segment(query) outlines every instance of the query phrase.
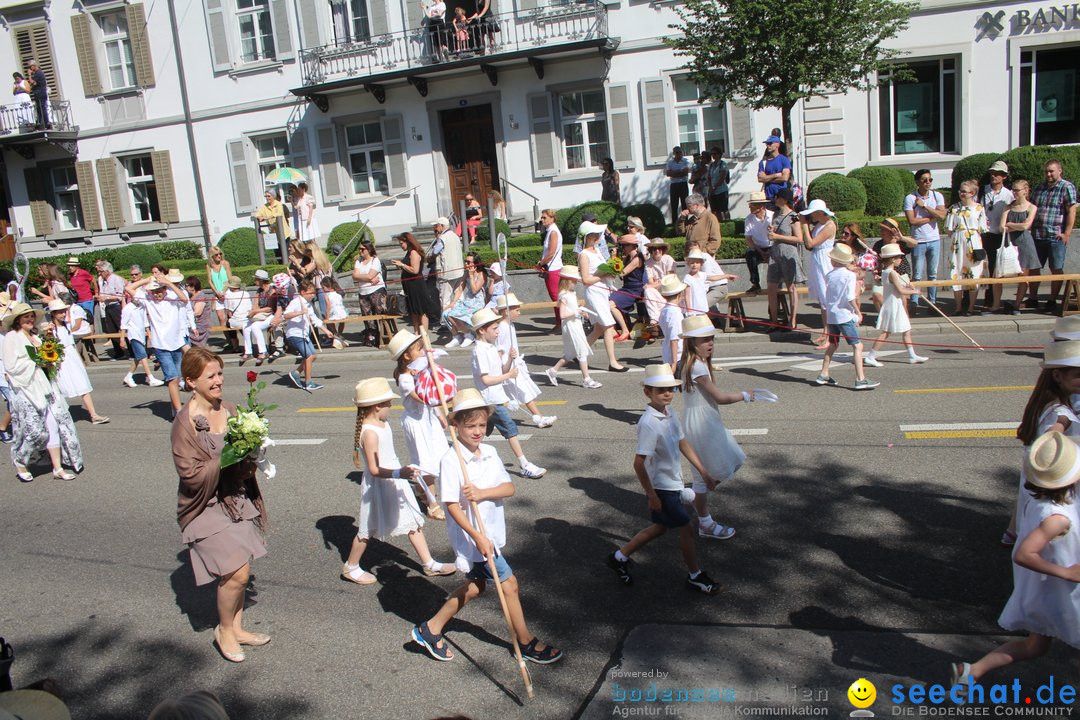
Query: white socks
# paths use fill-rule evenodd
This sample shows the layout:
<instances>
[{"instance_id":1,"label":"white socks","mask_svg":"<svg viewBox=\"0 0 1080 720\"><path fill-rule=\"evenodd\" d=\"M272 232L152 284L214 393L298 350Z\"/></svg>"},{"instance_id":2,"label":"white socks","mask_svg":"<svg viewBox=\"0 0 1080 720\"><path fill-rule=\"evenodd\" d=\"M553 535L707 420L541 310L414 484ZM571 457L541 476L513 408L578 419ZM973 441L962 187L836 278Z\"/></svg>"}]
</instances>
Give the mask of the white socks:
<instances>
[{"instance_id":1,"label":"white socks","mask_svg":"<svg viewBox=\"0 0 1080 720\"><path fill-rule=\"evenodd\" d=\"M528 460L527 459L524 455L521 455L516 458L519 463L519 466L523 467L528 464Z\"/></svg>"}]
</instances>

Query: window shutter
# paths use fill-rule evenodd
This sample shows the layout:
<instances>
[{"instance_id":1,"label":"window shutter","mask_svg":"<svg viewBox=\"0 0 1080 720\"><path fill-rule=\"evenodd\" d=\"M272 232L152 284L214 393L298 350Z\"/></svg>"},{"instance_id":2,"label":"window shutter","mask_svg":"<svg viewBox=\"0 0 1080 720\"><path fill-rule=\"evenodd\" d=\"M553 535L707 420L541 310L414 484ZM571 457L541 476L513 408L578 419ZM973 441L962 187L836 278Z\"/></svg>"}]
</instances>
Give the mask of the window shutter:
<instances>
[{"instance_id":1,"label":"window shutter","mask_svg":"<svg viewBox=\"0 0 1080 720\"><path fill-rule=\"evenodd\" d=\"M518 7L520 11L532 10L538 7L538 0L518 0Z\"/></svg>"},{"instance_id":2,"label":"window shutter","mask_svg":"<svg viewBox=\"0 0 1080 720\"><path fill-rule=\"evenodd\" d=\"M289 146L290 162L294 168L304 173L308 178L310 183L311 177L307 130L299 126L294 132L292 136L289 140Z\"/></svg>"},{"instance_id":3,"label":"window shutter","mask_svg":"<svg viewBox=\"0 0 1080 720\"><path fill-rule=\"evenodd\" d=\"M422 28L424 20L424 15L421 9L418 0L403 0L406 8L408 27L412 29Z\"/></svg>"},{"instance_id":4,"label":"window shutter","mask_svg":"<svg viewBox=\"0 0 1080 720\"><path fill-rule=\"evenodd\" d=\"M671 145L668 136L668 109L670 105L668 84L665 78L644 78L639 81L640 87L645 146L645 165L661 165L666 163Z\"/></svg>"},{"instance_id":5,"label":"window shutter","mask_svg":"<svg viewBox=\"0 0 1080 720\"><path fill-rule=\"evenodd\" d=\"M288 0L270 0L271 22L274 30L275 52L275 59L279 61L290 60L296 57L289 19L290 4Z\"/></svg>"},{"instance_id":6,"label":"window shutter","mask_svg":"<svg viewBox=\"0 0 1080 720\"><path fill-rule=\"evenodd\" d=\"M607 85L606 90L608 134L611 156L616 169L634 169L634 164L630 107L630 85L625 83Z\"/></svg>"},{"instance_id":7,"label":"window shutter","mask_svg":"<svg viewBox=\"0 0 1080 720\"><path fill-rule=\"evenodd\" d=\"M232 62L229 47L225 11L223 0L204 0L206 15L208 36L210 45L212 66L214 72L223 72L232 69Z\"/></svg>"},{"instance_id":8,"label":"window shutter","mask_svg":"<svg viewBox=\"0 0 1080 720\"><path fill-rule=\"evenodd\" d=\"M386 0L367 0L369 24L370 30L372 36L384 34L389 32L388 12Z\"/></svg>"},{"instance_id":9,"label":"window shutter","mask_svg":"<svg viewBox=\"0 0 1080 720\"><path fill-rule=\"evenodd\" d=\"M165 223L176 223L180 222L172 171L170 154L168 150L152 151L151 156L152 167L158 200L161 221Z\"/></svg>"},{"instance_id":10,"label":"window shutter","mask_svg":"<svg viewBox=\"0 0 1080 720\"><path fill-rule=\"evenodd\" d=\"M235 206L238 213L249 213L255 209L256 202L254 189L248 162L247 147L247 141L241 138L227 141L227 149L232 179Z\"/></svg>"},{"instance_id":11,"label":"window shutter","mask_svg":"<svg viewBox=\"0 0 1080 720\"><path fill-rule=\"evenodd\" d=\"M122 169L118 159L112 156L96 159L96 166L101 195L105 216L105 227L109 229L119 228L126 224L127 190L122 177Z\"/></svg>"},{"instance_id":12,"label":"window shutter","mask_svg":"<svg viewBox=\"0 0 1080 720\"><path fill-rule=\"evenodd\" d=\"M388 188L390 196L408 188L405 149L403 135L403 121L401 115L390 115L381 119L382 132L384 147L384 157L387 168Z\"/></svg>"},{"instance_id":13,"label":"window shutter","mask_svg":"<svg viewBox=\"0 0 1080 720\"><path fill-rule=\"evenodd\" d=\"M79 191L80 204L82 209L84 228L93 231L100 231L104 229L98 204L96 183L92 161L79 161L74 164Z\"/></svg>"},{"instance_id":14,"label":"window shutter","mask_svg":"<svg viewBox=\"0 0 1080 720\"><path fill-rule=\"evenodd\" d=\"M80 71L84 95L88 97L99 95L102 91L102 85L96 57L94 40L91 31L91 19L89 15L82 13L77 13L71 16L71 23L75 49Z\"/></svg>"},{"instance_id":15,"label":"window shutter","mask_svg":"<svg viewBox=\"0 0 1080 720\"><path fill-rule=\"evenodd\" d=\"M39 236L43 236L53 233L55 229L55 211L44 190L41 170L35 166L24 169L24 174L35 234Z\"/></svg>"},{"instance_id":16,"label":"window shutter","mask_svg":"<svg viewBox=\"0 0 1080 720\"><path fill-rule=\"evenodd\" d=\"M326 44L324 26L328 5L324 0L298 0L300 21L301 25L300 32L301 43L303 48L308 49L319 47Z\"/></svg>"},{"instance_id":17,"label":"window shutter","mask_svg":"<svg viewBox=\"0 0 1080 720\"><path fill-rule=\"evenodd\" d=\"M55 67L47 23L23 26L14 30L15 44L18 50L21 72L28 73L28 64L30 59L36 59L47 80L51 100L55 101L60 99L61 94Z\"/></svg>"},{"instance_id":18,"label":"window shutter","mask_svg":"<svg viewBox=\"0 0 1080 720\"><path fill-rule=\"evenodd\" d=\"M752 109L729 101L728 108L730 123L731 157L757 157L757 146L754 141L752 123Z\"/></svg>"},{"instance_id":19,"label":"window shutter","mask_svg":"<svg viewBox=\"0 0 1080 720\"><path fill-rule=\"evenodd\" d=\"M146 88L153 87L156 81L146 24L146 18L143 3L133 3L127 6L126 15L129 39L131 43L137 85Z\"/></svg>"},{"instance_id":20,"label":"window shutter","mask_svg":"<svg viewBox=\"0 0 1080 720\"><path fill-rule=\"evenodd\" d=\"M319 167L324 203L341 201L344 197L344 187L336 137L337 136L335 126L330 123L316 128Z\"/></svg>"},{"instance_id":21,"label":"window shutter","mask_svg":"<svg viewBox=\"0 0 1080 720\"><path fill-rule=\"evenodd\" d=\"M530 145L534 174L536 178L552 177L557 174L559 165L557 161L558 143L554 130L554 120L552 108L552 97L550 93L536 93L527 96L530 125Z\"/></svg>"}]
</instances>

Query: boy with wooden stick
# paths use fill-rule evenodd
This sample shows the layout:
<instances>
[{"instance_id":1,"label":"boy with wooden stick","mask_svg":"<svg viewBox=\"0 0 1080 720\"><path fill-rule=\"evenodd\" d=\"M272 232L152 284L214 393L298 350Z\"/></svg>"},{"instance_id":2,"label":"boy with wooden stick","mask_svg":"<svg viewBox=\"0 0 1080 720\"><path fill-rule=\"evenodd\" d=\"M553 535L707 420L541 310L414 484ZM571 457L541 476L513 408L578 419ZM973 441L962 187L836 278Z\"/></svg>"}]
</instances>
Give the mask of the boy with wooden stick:
<instances>
[{"instance_id":1,"label":"boy with wooden stick","mask_svg":"<svg viewBox=\"0 0 1080 720\"><path fill-rule=\"evenodd\" d=\"M495 449L483 443L492 409L477 390L469 388L458 391L449 418L457 433L456 447L449 450L441 459L439 482L441 498L446 510L448 535L457 557L458 568L467 572L467 583L454 591L433 618L413 628L410 636L436 660L449 661L454 656L442 635L445 625L470 601L480 596L494 577L487 559L494 554L494 564L502 587L506 611L523 658L535 663L549 664L562 660L563 652L541 642L528 630L522 609L517 579L501 551L506 541L503 500L514 495L516 489ZM467 477L463 477L462 464L466 469Z\"/></svg>"}]
</instances>

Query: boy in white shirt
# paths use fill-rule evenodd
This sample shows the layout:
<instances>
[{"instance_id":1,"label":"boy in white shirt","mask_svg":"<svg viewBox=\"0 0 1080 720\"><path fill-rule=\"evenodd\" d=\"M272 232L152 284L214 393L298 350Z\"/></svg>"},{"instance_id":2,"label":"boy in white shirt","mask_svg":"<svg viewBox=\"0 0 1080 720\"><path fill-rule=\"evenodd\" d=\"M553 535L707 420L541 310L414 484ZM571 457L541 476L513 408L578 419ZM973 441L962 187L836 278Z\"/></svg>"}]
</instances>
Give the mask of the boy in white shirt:
<instances>
[{"instance_id":1,"label":"boy in white shirt","mask_svg":"<svg viewBox=\"0 0 1080 720\"><path fill-rule=\"evenodd\" d=\"M663 277L658 290L665 302L659 314L658 322L663 338L661 345L662 356L663 362L674 368L682 353L681 326L685 316L681 306L681 298L687 286L672 273Z\"/></svg>"},{"instance_id":2,"label":"boy in white shirt","mask_svg":"<svg viewBox=\"0 0 1080 720\"><path fill-rule=\"evenodd\" d=\"M302 281L299 286L299 293L289 302L284 311L282 317L285 322L285 338L290 347L300 355L300 366L289 373L289 377L297 387L309 391L320 389L324 386L311 382L312 365L316 359L316 350L309 335L313 326L318 327L331 341L335 336L314 313L311 304L316 292L314 284L309 281ZM302 379L299 371L303 373Z\"/></svg>"},{"instance_id":3,"label":"boy in white shirt","mask_svg":"<svg viewBox=\"0 0 1080 720\"><path fill-rule=\"evenodd\" d=\"M174 415L182 408L179 386L182 355L187 346L188 311L189 307L188 296L176 283L183 281L182 275L168 275L159 273L153 276L143 278L126 286L125 292L145 309L150 330L150 342L161 368L168 391ZM143 286L147 286L148 294L139 292Z\"/></svg>"},{"instance_id":4,"label":"boy in white shirt","mask_svg":"<svg viewBox=\"0 0 1080 720\"><path fill-rule=\"evenodd\" d=\"M134 302L125 290L126 301L121 312L120 330L125 333L130 357L129 370L123 380L124 386L137 387L132 375L141 363L146 376L146 384L153 387L164 385L162 381L153 376L150 366L146 347L147 325L146 312L142 304ZM78 337L81 329L80 322L89 329L88 323L76 316L76 310L82 312L85 319L85 312L77 304L68 309L71 314L70 324L73 336ZM139 294L145 296L140 289Z\"/></svg>"},{"instance_id":5,"label":"boy in white shirt","mask_svg":"<svg viewBox=\"0 0 1080 720\"><path fill-rule=\"evenodd\" d=\"M504 361L495 344L499 330L500 317L490 309L484 308L473 314L471 322L478 340L472 348L472 372L474 383L486 402L493 408L488 421L488 434L494 427L506 439L519 463L522 476L528 478L541 478L547 470L530 463L525 457L518 438L518 429L504 404L509 402L503 383L517 376L518 370L513 364L517 354L512 348Z\"/></svg>"},{"instance_id":6,"label":"boy in white shirt","mask_svg":"<svg viewBox=\"0 0 1080 720\"><path fill-rule=\"evenodd\" d=\"M826 318L828 326L829 342L824 355L821 373L815 380L818 385L836 385L837 381L829 376L829 365L842 336L852 348L857 380L854 386L854 390L871 390L880 384L865 377L862 356L862 345L857 326L862 320L857 293L857 278L854 268L855 256L847 245L838 244L828 253L834 269L826 275Z\"/></svg>"}]
</instances>

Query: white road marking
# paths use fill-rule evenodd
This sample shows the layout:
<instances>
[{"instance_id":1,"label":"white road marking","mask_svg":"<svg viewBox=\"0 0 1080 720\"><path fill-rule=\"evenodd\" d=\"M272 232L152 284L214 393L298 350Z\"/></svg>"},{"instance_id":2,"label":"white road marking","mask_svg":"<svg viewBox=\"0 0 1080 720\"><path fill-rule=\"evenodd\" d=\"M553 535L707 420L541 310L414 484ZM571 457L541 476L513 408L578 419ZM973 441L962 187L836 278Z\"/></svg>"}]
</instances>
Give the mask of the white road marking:
<instances>
[{"instance_id":1,"label":"white road marking","mask_svg":"<svg viewBox=\"0 0 1080 720\"><path fill-rule=\"evenodd\" d=\"M319 445L326 442L326 438L288 438L282 439L274 438L275 445Z\"/></svg>"},{"instance_id":2,"label":"white road marking","mask_svg":"<svg viewBox=\"0 0 1080 720\"><path fill-rule=\"evenodd\" d=\"M922 432L937 431L970 430L1014 429L1019 425L1019 421L1013 421L1011 422L971 423L920 424L900 425L901 432Z\"/></svg>"},{"instance_id":3,"label":"white road marking","mask_svg":"<svg viewBox=\"0 0 1080 720\"><path fill-rule=\"evenodd\" d=\"M814 371L820 371L821 367L821 362L822 355L816 355L817 359L813 361L792 366L792 369ZM853 355L851 352L835 353L832 359L832 364L853 364ZM906 352L905 350L889 350L876 353L879 358Z\"/></svg>"},{"instance_id":4,"label":"white road marking","mask_svg":"<svg viewBox=\"0 0 1080 720\"><path fill-rule=\"evenodd\" d=\"M504 442L507 440L500 435L494 434L485 438L484 442ZM527 440L532 437L532 434L520 434L516 436L519 440Z\"/></svg>"},{"instance_id":5,"label":"white road marking","mask_svg":"<svg viewBox=\"0 0 1080 720\"><path fill-rule=\"evenodd\" d=\"M768 428L741 428L739 429L729 429L729 432L734 436L763 436L768 434Z\"/></svg>"}]
</instances>

